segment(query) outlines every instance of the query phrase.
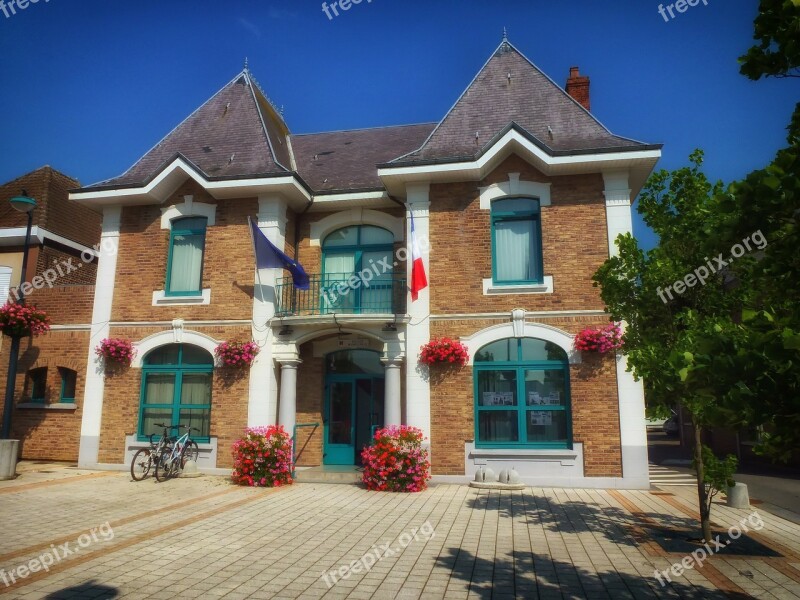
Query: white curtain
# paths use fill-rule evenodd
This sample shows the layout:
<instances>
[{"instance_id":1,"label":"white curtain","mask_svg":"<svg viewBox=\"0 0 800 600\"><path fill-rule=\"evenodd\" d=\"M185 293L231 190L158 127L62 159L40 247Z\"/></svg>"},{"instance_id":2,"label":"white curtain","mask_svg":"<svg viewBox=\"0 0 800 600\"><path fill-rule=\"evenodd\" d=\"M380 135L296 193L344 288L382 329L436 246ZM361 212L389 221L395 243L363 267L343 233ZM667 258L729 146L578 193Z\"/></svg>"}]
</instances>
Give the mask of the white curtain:
<instances>
[{"instance_id":1,"label":"white curtain","mask_svg":"<svg viewBox=\"0 0 800 600\"><path fill-rule=\"evenodd\" d=\"M324 265L324 291L323 298L326 308L332 311L355 307L356 292L348 287L345 294L341 295L337 289L339 283L346 282L355 270L355 253L351 254L344 254L326 255Z\"/></svg>"},{"instance_id":2,"label":"white curtain","mask_svg":"<svg viewBox=\"0 0 800 600\"><path fill-rule=\"evenodd\" d=\"M497 276L499 281L529 281L536 278L536 266L539 258L533 253L538 252L535 242L535 221L502 221L495 224L496 260Z\"/></svg>"},{"instance_id":3,"label":"white curtain","mask_svg":"<svg viewBox=\"0 0 800 600\"><path fill-rule=\"evenodd\" d=\"M181 405L206 405L210 404L211 387L210 383L211 375L203 373L197 374L184 373L182 378Z\"/></svg>"},{"instance_id":4,"label":"white curtain","mask_svg":"<svg viewBox=\"0 0 800 600\"><path fill-rule=\"evenodd\" d=\"M203 254L203 236L197 235L174 235L173 242L170 281L170 291L177 292L195 292L200 291Z\"/></svg>"}]
</instances>

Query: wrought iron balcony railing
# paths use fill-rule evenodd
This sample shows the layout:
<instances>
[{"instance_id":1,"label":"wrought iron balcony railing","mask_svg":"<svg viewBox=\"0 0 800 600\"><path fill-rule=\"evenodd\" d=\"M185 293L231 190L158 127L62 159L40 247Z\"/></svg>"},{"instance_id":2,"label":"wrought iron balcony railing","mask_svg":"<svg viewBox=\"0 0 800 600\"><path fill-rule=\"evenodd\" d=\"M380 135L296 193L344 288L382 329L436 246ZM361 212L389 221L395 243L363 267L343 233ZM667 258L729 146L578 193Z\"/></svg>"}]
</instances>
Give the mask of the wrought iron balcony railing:
<instances>
[{"instance_id":1,"label":"wrought iron balcony railing","mask_svg":"<svg viewBox=\"0 0 800 600\"><path fill-rule=\"evenodd\" d=\"M406 310L407 287L405 278L399 278L392 276L382 276L369 281L361 280L357 274L349 273L328 273L309 275L310 283L309 290L300 290L295 287L291 276L278 279L276 285L276 315L281 317L294 316L309 316L335 314L404 314Z\"/></svg>"}]
</instances>

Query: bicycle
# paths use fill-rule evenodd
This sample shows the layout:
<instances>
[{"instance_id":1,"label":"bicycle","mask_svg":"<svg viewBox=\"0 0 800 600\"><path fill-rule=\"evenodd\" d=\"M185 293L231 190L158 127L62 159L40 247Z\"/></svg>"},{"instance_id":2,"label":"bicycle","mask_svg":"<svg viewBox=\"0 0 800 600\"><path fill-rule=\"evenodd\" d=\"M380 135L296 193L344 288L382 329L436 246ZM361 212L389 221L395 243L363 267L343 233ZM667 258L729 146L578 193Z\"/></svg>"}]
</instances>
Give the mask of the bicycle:
<instances>
[{"instance_id":1,"label":"bicycle","mask_svg":"<svg viewBox=\"0 0 800 600\"><path fill-rule=\"evenodd\" d=\"M162 482L177 475L179 471L183 469L186 463L190 460L196 461L199 455L199 448L196 442L190 439L189 431L193 430L198 432L201 430L188 426L178 425L174 425L170 428L177 429L187 429L186 433L178 438L167 453L162 453L159 460L155 464L155 477L158 482Z\"/></svg>"},{"instance_id":2,"label":"bicycle","mask_svg":"<svg viewBox=\"0 0 800 600\"><path fill-rule=\"evenodd\" d=\"M131 475L134 481L141 481L148 477L150 472L158 462L166 451L170 451L175 440L168 435L171 427L161 423L156 423L155 426L163 428L163 432L161 438L156 442L154 441L155 433L151 434L149 438L150 443L150 447L139 449L134 455L130 469Z\"/></svg>"}]
</instances>

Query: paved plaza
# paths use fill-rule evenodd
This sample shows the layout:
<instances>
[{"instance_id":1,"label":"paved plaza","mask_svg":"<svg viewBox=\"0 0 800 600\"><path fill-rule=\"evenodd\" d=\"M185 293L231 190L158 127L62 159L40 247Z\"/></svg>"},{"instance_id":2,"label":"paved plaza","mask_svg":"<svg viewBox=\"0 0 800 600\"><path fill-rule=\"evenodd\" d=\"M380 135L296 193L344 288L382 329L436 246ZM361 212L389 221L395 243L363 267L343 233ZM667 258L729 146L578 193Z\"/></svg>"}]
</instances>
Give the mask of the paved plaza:
<instances>
[{"instance_id":1,"label":"paved plaza","mask_svg":"<svg viewBox=\"0 0 800 600\"><path fill-rule=\"evenodd\" d=\"M25 464L15 481L0 482L0 515L3 525L0 554L0 595L11 598L228 598L476 599L547 598L800 598L800 526L761 510L735 510L718 503L714 509L715 531L723 542L734 537L725 548L709 547L714 556L701 558L700 545L686 541L697 531L693 488L663 486L646 492L528 488L522 491L488 491L453 485L435 485L423 493L408 495L369 492L356 485L299 484L275 490L237 488L221 477L134 482L124 473L87 471L60 465ZM661 571L662 586L653 571ZM681 561L695 567L684 570Z\"/></svg>"}]
</instances>

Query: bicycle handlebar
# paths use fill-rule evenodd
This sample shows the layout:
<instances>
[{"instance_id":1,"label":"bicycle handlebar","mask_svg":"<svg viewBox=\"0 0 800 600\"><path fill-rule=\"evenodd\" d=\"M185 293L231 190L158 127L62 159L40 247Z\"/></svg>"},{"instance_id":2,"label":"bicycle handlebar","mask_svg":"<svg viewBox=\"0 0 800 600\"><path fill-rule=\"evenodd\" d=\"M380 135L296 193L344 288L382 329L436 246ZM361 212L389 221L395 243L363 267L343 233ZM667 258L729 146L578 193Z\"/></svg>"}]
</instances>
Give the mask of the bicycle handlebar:
<instances>
[{"instance_id":1,"label":"bicycle handlebar","mask_svg":"<svg viewBox=\"0 0 800 600\"><path fill-rule=\"evenodd\" d=\"M166 429L182 429L191 430L195 431L199 433L200 431L198 428L185 425L178 424L172 425L166 425L162 423L154 423L154 426Z\"/></svg>"}]
</instances>

